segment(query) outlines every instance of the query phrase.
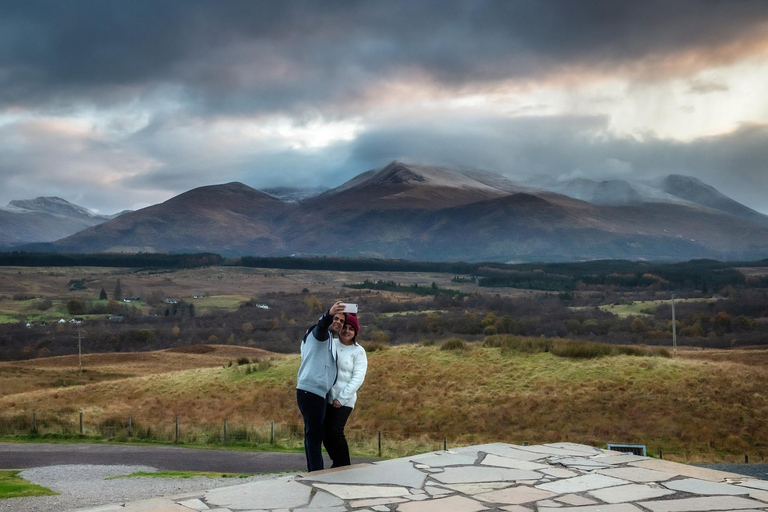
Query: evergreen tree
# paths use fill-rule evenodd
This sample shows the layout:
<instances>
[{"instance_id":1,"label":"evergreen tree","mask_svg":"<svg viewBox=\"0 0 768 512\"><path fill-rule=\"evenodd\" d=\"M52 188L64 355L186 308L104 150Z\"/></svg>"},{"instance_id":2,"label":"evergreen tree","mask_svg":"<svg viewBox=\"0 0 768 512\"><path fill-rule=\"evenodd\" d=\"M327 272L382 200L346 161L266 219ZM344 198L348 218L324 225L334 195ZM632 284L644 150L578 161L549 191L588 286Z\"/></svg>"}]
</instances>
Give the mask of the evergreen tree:
<instances>
[{"instance_id":1,"label":"evergreen tree","mask_svg":"<svg viewBox=\"0 0 768 512\"><path fill-rule=\"evenodd\" d=\"M104 288L102 288L100 292L99 299L100 300L106 300L108 299L107 294Z\"/></svg>"},{"instance_id":2,"label":"evergreen tree","mask_svg":"<svg viewBox=\"0 0 768 512\"><path fill-rule=\"evenodd\" d=\"M117 279L117 280L113 294L113 299L116 300L121 300L122 298L122 288L120 280L121 279Z\"/></svg>"}]
</instances>

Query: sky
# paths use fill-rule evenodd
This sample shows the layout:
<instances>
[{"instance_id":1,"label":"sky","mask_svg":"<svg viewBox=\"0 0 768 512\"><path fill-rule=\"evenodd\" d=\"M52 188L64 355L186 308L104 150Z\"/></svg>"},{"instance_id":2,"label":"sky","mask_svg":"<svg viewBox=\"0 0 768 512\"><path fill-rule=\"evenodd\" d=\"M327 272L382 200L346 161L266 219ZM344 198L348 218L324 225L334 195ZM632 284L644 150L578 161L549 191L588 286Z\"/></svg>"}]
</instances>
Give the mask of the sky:
<instances>
[{"instance_id":1,"label":"sky","mask_svg":"<svg viewBox=\"0 0 768 512\"><path fill-rule=\"evenodd\" d=\"M195 187L237 181L253 187L335 187L364 171L383 167L392 160L496 172L523 182L536 177L644 180L673 173L694 176L748 206L768 215L768 1L750 0L498 0L317 1L269 0L3 0L0 4L0 206L12 200L54 195L105 214L156 204Z\"/></svg>"}]
</instances>

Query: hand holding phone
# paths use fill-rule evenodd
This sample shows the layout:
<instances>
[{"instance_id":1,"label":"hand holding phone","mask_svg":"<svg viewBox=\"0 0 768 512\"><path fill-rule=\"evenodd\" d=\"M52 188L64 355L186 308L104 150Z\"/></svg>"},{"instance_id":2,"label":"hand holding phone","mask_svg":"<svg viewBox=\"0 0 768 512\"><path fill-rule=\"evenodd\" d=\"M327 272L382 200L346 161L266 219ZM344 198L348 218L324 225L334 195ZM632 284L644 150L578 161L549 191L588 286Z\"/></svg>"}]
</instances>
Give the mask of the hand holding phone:
<instances>
[{"instance_id":1,"label":"hand holding phone","mask_svg":"<svg viewBox=\"0 0 768 512\"><path fill-rule=\"evenodd\" d=\"M344 307L344 313L355 313L355 315L358 311L358 305L353 303L341 303Z\"/></svg>"}]
</instances>

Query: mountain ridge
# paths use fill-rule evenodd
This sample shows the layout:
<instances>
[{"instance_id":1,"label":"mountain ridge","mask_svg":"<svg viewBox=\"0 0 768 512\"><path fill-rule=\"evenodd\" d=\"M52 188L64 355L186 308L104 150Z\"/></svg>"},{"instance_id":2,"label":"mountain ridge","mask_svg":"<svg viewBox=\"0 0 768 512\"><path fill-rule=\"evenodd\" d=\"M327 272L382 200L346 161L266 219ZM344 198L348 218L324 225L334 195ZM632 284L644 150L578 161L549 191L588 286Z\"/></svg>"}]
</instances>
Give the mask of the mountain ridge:
<instances>
[{"instance_id":1,"label":"mountain ridge","mask_svg":"<svg viewBox=\"0 0 768 512\"><path fill-rule=\"evenodd\" d=\"M491 261L618 258L635 259L751 258L768 254L768 225L664 192L648 184L603 183L603 193L626 192L615 204L594 204L544 187L525 184L483 171L469 170L462 171L393 161L382 168L366 171L338 187L296 202L282 199L237 182L195 188L158 204L122 216L51 243L49 250L80 252L213 252L229 256L333 255L436 260ZM720 197L710 192L701 201Z\"/></svg>"}]
</instances>

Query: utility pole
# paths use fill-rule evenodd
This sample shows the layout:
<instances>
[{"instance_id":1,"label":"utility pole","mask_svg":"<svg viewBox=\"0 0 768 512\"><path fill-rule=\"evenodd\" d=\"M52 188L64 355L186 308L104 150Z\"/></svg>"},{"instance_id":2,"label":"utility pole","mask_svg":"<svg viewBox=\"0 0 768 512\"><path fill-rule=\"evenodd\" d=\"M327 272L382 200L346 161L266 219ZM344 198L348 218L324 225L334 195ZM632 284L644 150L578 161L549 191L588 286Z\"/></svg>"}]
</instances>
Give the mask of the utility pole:
<instances>
[{"instance_id":1,"label":"utility pole","mask_svg":"<svg viewBox=\"0 0 768 512\"><path fill-rule=\"evenodd\" d=\"M676 356L677 351L676 342L676 330L675 309L675 305L674 301L675 295L671 294L672 317L672 322L673 344L673 351Z\"/></svg>"},{"instance_id":2,"label":"utility pole","mask_svg":"<svg viewBox=\"0 0 768 512\"><path fill-rule=\"evenodd\" d=\"M78 363L79 371L82 372L82 364L81 357L82 353L81 348L81 331L79 327L78 328Z\"/></svg>"}]
</instances>

